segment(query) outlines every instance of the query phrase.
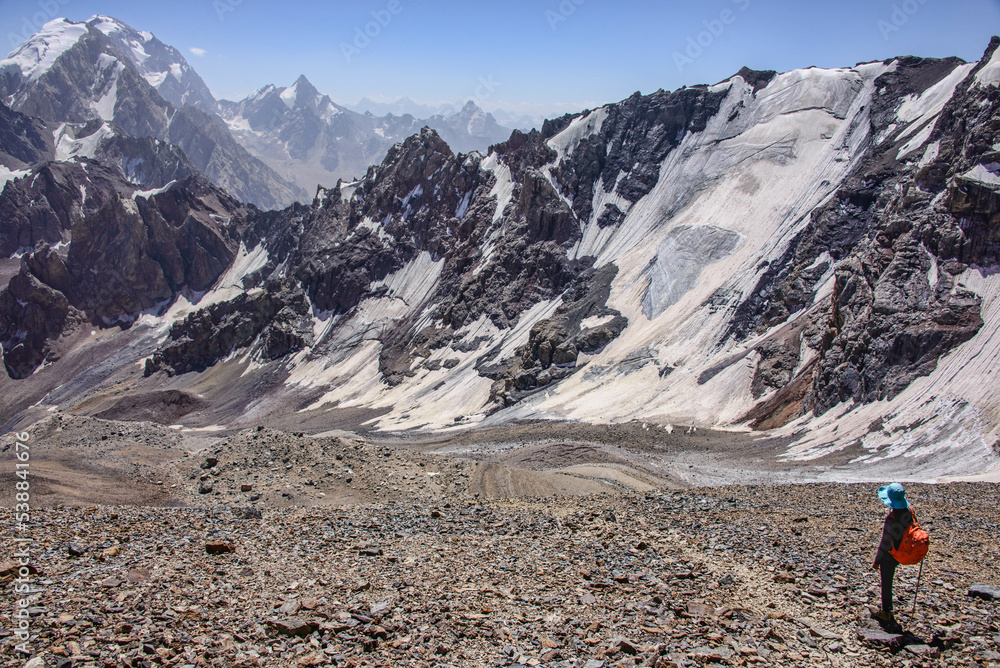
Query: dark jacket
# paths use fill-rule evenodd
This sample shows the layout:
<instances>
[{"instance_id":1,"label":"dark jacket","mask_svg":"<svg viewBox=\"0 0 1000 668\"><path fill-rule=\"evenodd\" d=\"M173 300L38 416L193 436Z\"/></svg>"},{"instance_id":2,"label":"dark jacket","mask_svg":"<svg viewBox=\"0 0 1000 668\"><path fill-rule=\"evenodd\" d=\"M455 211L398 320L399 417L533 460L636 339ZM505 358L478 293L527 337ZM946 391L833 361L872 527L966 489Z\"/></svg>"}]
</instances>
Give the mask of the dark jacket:
<instances>
[{"instance_id":1,"label":"dark jacket","mask_svg":"<svg viewBox=\"0 0 1000 668\"><path fill-rule=\"evenodd\" d=\"M907 528L912 524L913 516L911 509L905 509L891 510L887 515L885 520L881 539L878 548L874 563L879 564L887 559L895 561L894 557L888 552L892 549L897 549Z\"/></svg>"}]
</instances>

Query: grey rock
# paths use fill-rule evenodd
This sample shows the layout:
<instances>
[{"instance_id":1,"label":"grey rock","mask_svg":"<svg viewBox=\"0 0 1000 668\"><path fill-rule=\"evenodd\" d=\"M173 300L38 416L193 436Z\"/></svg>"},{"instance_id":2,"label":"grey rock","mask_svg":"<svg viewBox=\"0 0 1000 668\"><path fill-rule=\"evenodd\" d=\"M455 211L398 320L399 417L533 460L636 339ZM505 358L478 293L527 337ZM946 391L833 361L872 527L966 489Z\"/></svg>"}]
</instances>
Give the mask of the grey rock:
<instances>
[{"instance_id":1,"label":"grey rock","mask_svg":"<svg viewBox=\"0 0 1000 668\"><path fill-rule=\"evenodd\" d=\"M253 519L258 520L262 519L262 512L260 509L253 506L248 506L244 507L237 507L232 510L235 517L246 520Z\"/></svg>"},{"instance_id":2,"label":"grey rock","mask_svg":"<svg viewBox=\"0 0 1000 668\"><path fill-rule=\"evenodd\" d=\"M284 615L293 615L301 609L301 605L298 599L290 599L284 603L278 608L278 612Z\"/></svg>"},{"instance_id":3,"label":"grey rock","mask_svg":"<svg viewBox=\"0 0 1000 668\"><path fill-rule=\"evenodd\" d=\"M941 653L939 649L925 644L914 644L910 645L906 645L904 649L909 653L919 657L934 658L939 657Z\"/></svg>"},{"instance_id":4,"label":"grey rock","mask_svg":"<svg viewBox=\"0 0 1000 668\"><path fill-rule=\"evenodd\" d=\"M983 583L973 583L969 588L967 594L969 596L983 599L989 601L995 601L1000 600L1000 587Z\"/></svg>"},{"instance_id":5,"label":"grey rock","mask_svg":"<svg viewBox=\"0 0 1000 668\"><path fill-rule=\"evenodd\" d=\"M886 648L894 651L902 648L906 641L906 637L899 633L891 633L878 628L869 628L858 629L857 636L862 642L870 647L877 648Z\"/></svg>"},{"instance_id":6,"label":"grey rock","mask_svg":"<svg viewBox=\"0 0 1000 668\"><path fill-rule=\"evenodd\" d=\"M54 151L54 144L52 128L41 120L16 112L0 101L0 164L12 169L16 169L34 165L50 157Z\"/></svg>"}]
</instances>

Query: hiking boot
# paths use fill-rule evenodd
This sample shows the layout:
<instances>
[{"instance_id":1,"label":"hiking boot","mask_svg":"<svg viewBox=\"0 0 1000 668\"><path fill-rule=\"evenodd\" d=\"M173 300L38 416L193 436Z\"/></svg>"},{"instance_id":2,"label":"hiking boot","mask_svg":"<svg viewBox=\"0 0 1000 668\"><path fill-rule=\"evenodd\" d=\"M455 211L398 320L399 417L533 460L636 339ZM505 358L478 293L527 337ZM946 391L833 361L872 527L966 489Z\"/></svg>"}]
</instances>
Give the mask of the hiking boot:
<instances>
[{"instance_id":1,"label":"hiking boot","mask_svg":"<svg viewBox=\"0 0 1000 668\"><path fill-rule=\"evenodd\" d=\"M883 610L879 610L878 612L871 615L873 619L878 621L883 624L896 624L896 621L892 612L888 612Z\"/></svg>"}]
</instances>

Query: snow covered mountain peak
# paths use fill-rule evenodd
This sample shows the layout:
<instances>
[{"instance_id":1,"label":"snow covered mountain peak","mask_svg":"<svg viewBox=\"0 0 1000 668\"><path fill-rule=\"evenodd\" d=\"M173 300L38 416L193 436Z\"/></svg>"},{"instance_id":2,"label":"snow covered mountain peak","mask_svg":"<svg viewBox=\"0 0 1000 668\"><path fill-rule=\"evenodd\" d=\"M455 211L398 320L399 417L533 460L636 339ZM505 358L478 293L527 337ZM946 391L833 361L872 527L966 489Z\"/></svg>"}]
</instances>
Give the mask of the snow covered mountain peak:
<instances>
[{"instance_id":1,"label":"snow covered mountain peak","mask_svg":"<svg viewBox=\"0 0 1000 668\"><path fill-rule=\"evenodd\" d=\"M86 24L75 23L63 18L58 18L47 23L34 35L0 62L0 77L7 79L17 77L21 81L34 81L50 69L59 57L74 46L89 30Z\"/></svg>"},{"instance_id":2,"label":"snow covered mountain peak","mask_svg":"<svg viewBox=\"0 0 1000 668\"><path fill-rule=\"evenodd\" d=\"M291 86L279 91L279 96L290 111L303 110L310 110L326 121L345 110L331 101L328 96L322 95L304 75L300 75Z\"/></svg>"},{"instance_id":3,"label":"snow covered mountain peak","mask_svg":"<svg viewBox=\"0 0 1000 668\"><path fill-rule=\"evenodd\" d=\"M160 41L151 32L139 31L116 19L103 15L94 15L86 23L99 31L126 57L146 81L151 85L168 101L179 107L189 105L210 113L217 110L217 102L204 82L177 49Z\"/></svg>"},{"instance_id":4,"label":"snow covered mountain peak","mask_svg":"<svg viewBox=\"0 0 1000 668\"><path fill-rule=\"evenodd\" d=\"M295 81L292 86L297 92L297 94L303 96L304 99L311 100L321 96L319 92L307 78L304 74L301 74Z\"/></svg>"},{"instance_id":5,"label":"snow covered mountain peak","mask_svg":"<svg viewBox=\"0 0 1000 668\"><path fill-rule=\"evenodd\" d=\"M283 206L306 195L247 153L214 117L218 105L208 88L176 49L164 44L147 32L140 32L113 18L98 14L84 23L61 19L51 22L0 63L0 99L13 111L52 125L36 144L58 159L68 156L111 159L126 177L177 174L199 170L232 194L263 207ZM99 134L94 129L110 121L120 132ZM177 149L161 149L147 142L151 138L173 145ZM140 167L135 161L140 157L151 162Z\"/></svg>"}]
</instances>

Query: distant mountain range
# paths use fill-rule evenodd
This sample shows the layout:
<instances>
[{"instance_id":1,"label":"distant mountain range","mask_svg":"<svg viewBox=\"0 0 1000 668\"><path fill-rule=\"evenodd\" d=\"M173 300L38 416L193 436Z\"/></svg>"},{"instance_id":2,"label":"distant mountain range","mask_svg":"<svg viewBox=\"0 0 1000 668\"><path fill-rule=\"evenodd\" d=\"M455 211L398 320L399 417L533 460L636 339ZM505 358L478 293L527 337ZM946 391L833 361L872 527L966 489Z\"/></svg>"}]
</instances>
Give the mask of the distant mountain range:
<instances>
[{"instance_id":1,"label":"distant mountain range","mask_svg":"<svg viewBox=\"0 0 1000 668\"><path fill-rule=\"evenodd\" d=\"M406 97L400 98L392 102L377 102L366 97L361 99L357 104L345 105L348 109L363 114L369 113L375 116L385 116L391 114L397 116L408 114L418 118L428 118L440 115L449 116L455 113L459 107L451 104L429 105L418 103ZM491 113L500 125L527 132L533 129L540 129L545 117L513 113L500 109L494 109Z\"/></svg>"},{"instance_id":2,"label":"distant mountain range","mask_svg":"<svg viewBox=\"0 0 1000 668\"><path fill-rule=\"evenodd\" d=\"M428 126L434 129L458 152L485 151L490 145L502 142L510 136L512 130L500 126L491 114L486 113L470 101L457 113L420 119L408 114L397 116L391 113L381 116L362 114L335 103L326 95L321 94L303 75L290 86L281 88L269 85L254 92L239 102L220 101L218 107L233 136L254 155L301 187L315 191L316 185L333 186L340 179L352 181L364 175L370 166L381 161L392 146Z\"/></svg>"},{"instance_id":3,"label":"distant mountain range","mask_svg":"<svg viewBox=\"0 0 1000 668\"><path fill-rule=\"evenodd\" d=\"M83 24L60 19L51 22L0 63L0 100L12 110L54 125L54 158L96 157L113 138L130 138L170 144L182 151L197 169L238 198L265 208L276 208L306 197L305 192L248 153L236 140L214 112L214 101L203 82L174 48L166 46L149 33L140 33L109 17L96 16ZM130 178L163 170L147 164L158 160L157 154L151 151L137 155L126 154L118 169Z\"/></svg>"},{"instance_id":4,"label":"distant mountain range","mask_svg":"<svg viewBox=\"0 0 1000 668\"><path fill-rule=\"evenodd\" d=\"M0 63L0 103L48 126L43 132L53 135L39 151L47 159L92 158L120 158L115 171L142 185L157 187L164 183L140 181L155 174L173 177L193 168L238 198L264 208L277 208L308 199L318 185L333 186L339 179L350 180L362 177L371 165L379 163L392 145L428 126L437 130L456 151L486 150L490 145L506 140L512 132L471 102L449 115L438 110L422 119L407 114L374 116L353 111L321 94L303 76L286 89L267 85L240 102L217 101L197 73L177 49L110 17L98 15L81 24L59 19L49 23ZM183 152L185 159L154 143L161 141ZM8 160L7 169L19 166L17 160Z\"/></svg>"}]
</instances>

